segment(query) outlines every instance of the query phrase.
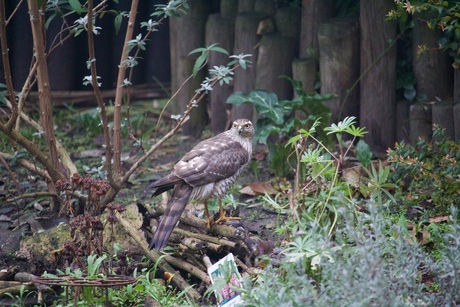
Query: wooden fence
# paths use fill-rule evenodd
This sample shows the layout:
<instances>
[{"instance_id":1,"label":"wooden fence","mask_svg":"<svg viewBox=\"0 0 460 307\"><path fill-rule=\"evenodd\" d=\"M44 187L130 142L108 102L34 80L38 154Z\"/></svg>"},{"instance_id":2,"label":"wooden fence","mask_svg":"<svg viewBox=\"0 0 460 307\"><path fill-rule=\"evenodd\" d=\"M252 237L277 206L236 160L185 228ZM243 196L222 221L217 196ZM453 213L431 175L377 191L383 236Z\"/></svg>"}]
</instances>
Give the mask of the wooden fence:
<instances>
[{"instance_id":1,"label":"wooden fence","mask_svg":"<svg viewBox=\"0 0 460 307\"><path fill-rule=\"evenodd\" d=\"M187 130L191 134L200 134L206 112L210 114L213 131L217 133L224 128L229 110L223 101L232 92L241 91L247 93L254 89L264 89L274 92L283 100L293 96L289 82L278 77L286 75L302 81L306 91L315 91L314 84L318 79L321 84L321 93L336 93L340 98L326 103L331 109L334 122L352 114L358 117L360 126L365 126L370 133L365 138L375 151L384 151L396 141L413 141L421 137L430 139L432 123L438 123L445 127L447 136L460 140L460 105L455 105L460 102L459 74L452 68L450 59L436 47L439 32L428 30L422 21L424 16L415 16L415 26L412 37L413 61L417 93L426 96L425 101L416 103L398 99L396 84L398 76L397 63L401 56L401 48L398 44L398 31L396 22L388 21L386 15L394 6L393 0L373 1L360 1L359 14L346 18L337 16L333 0L304 0L301 7L277 6L275 1L261 0L220 0L220 13L209 14L206 0L193 0L190 14L171 21L171 29L175 32L171 36L173 90L191 73L191 64L183 64L194 59L186 56L189 51L205 44L217 43L236 54L253 54L252 60L254 64L251 70L237 70L232 87L217 87L211 92L209 108L196 111L197 120L192 119ZM231 108L231 118L246 117L258 117L248 105ZM209 66L226 64L228 60L220 56L211 58ZM416 55L416 45L424 44L431 51L423 55ZM192 94L193 86L179 98L179 103L185 103ZM310 56L310 50L316 50L317 58Z\"/></svg>"},{"instance_id":2,"label":"wooden fence","mask_svg":"<svg viewBox=\"0 0 460 307\"><path fill-rule=\"evenodd\" d=\"M460 79L458 70L452 68L450 59L437 48L438 32L427 29L423 22L425 16L415 16L412 38L412 65L415 76L417 93L426 95L425 101L416 103L398 99L397 80L402 76L396 66L403 52L411 50L399 43L397 24L385 19L394 4L393 0L372 0L360 1L357 13L345 18L335 8L336 0L303 0L300 8L286 5L289 1L257 0L189 0L190 11L179 18L173 18L153 35L140 66L136 70L134 83L153 83L152 75L163 82L171 81L172 91L176 90L191 73L195 57L188 55L191 50L215 43L235 54L252 54L253 66L247 70L237 69L232 86L216 87L209 94L208 103L196 109L183 133L198 136L209 119L214 133L222 131L231 119L241 117L258 118L250 105L232 107L224 102L231 93L239 91L247 93L255 89L264 89L275 92L282 100L292 98L294 94L289 82L278 77L283 74L302 81L305 89L310 92L315 90L315 85L320 81L320 93L336 93L340 98L326 103L331 109L334 122L348 115L358 116L360 126L365 126L370 133L365 138L375 151L383 151L397 140L415 141L419 136L430 139L432 122L441 124L452 139L460 140ZM82 90L82 79L85 74L87 53L83 37L68 43L49 60L52 90ZM23 4L9 27L14 81L20 87L27 74L32 54L27 8ZM111 21L99 21L103 28L101 40L97 44L98 64L104 89L114 88L114 75L124 34L113 35ZM181 90L177 97L176 112L182 111L205 75L201 74ZM141 1L138 20L148 20L154 4L166 1ZM209 66L227 64L228 58L219 54L211 54ZM416 53L416 46L424 44L430 51L422 55ZM115 9L129 9L129 1L121 1ZM7 2L11 11L15 6L16 0ZM316 56L312 56L311 50L316 50Z\"/></svg>"}]
</instances>

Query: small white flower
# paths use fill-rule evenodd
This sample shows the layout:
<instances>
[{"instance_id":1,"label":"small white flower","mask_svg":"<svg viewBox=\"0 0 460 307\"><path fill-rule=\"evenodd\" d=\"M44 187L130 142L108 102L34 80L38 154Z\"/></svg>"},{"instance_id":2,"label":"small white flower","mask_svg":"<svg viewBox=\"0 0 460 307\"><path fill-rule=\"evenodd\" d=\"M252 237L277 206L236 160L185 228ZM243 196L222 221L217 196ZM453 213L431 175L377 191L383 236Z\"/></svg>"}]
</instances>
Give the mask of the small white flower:
<instances>
[{"instance_id":1,"label":"small white flower","mask_svg":"<svg viewBox=\"0 0 460 307\"><path fill-rule=\"evenodd\" d=\"M86 75L83 79L83 85L91 85L93 84L93 80L91 75L87 76ZM97 82L98 87L101 87L102 83ZM98 76L97 75L97 80L98 80L102 77Z\"/></svg>"},{"instance_id":2,"label":"small white flower","mask_svg":"<svg viewBox=\"0 0 460 307\"><path fill-rule=\"evenodd\" d=\"M123 81L123 84L120 86L124 87L132 85L132 84L126 77Z\"/></svg>"}]
</instances>

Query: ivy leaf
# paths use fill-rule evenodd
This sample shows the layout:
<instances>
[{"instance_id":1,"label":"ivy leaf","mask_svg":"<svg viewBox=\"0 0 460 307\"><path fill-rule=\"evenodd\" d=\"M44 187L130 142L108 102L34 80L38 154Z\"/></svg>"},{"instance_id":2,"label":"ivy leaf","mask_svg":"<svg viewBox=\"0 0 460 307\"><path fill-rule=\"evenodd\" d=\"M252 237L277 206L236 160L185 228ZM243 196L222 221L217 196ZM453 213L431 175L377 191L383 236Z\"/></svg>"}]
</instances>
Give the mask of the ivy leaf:
<instances>
[{"instance_id":1,"label":"ivy leaf","mask_svg":"<svg viewBox=\"0 0 460 307\"><path fill-rule=\"evenodd\" d=\"M245 103L249 102L246 95L242 92L236 92L234 93L228 97L226 102L230 104L232 104L236 106L240 106L244 104Z\"/></svg>"},{"instance_id":2,"label":"ivy leaf","mask_svg":"<svg viewBox=\"0 0 460 307\"><path fill-rule=\"evenodd\" d=\"M274 132L276 131L276 127L272 124L263 125L259 125L259 123L258 122L257 129L256 141L260 142L262 144L266 145L268 137Z\"/></svg>"},{"instance_id":3,"label":"ivy leaf","mask_svg":"<svg viewBox=\"0 0 460 307\"><path fill-rule=\"evenodd\" d=\"M279 125L283 124L284 120L284 112L282 104L280 104L277 95L273 93L268 92L264 90L254 90L248 95L244 95L243 93L239 92L233 94L227 99L227 103L233 104L238 106L248 102L254 105L258 113L261 117L265 117L270 119L274 124Z\"/></svg>"}]
</instances>

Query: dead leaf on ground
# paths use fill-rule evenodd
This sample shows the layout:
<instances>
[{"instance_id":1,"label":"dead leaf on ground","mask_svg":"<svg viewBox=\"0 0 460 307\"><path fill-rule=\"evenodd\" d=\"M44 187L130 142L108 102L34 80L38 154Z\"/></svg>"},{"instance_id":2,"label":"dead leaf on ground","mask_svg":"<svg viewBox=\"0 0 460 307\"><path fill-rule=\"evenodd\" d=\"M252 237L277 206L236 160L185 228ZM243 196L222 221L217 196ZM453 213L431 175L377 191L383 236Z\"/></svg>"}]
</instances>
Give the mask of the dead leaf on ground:
<instances>
[{"instance_id":1,"label":"dead leaf on ground","mask_svg":"<svg viewBox=\"0 0 460 307\"><path fill-rule=\"evenodd\" d=\"M431 218L429 220L429 223L436 223L445 222L449 221L449 216L441 216L437 217Z\"/></svg>"},{"instance_id":2,"label":"dead leaf on ground","mask_svg":"<svg viewBox=\"0 0 460 307\"><path fill-rule=\"evenodd\" d=\"M343 169L342 174L343 179L349 184L356 188L360 187L361 180L362 166L356 166L352 167Z\"/></svg>"},{"instance_id":3,"label":"dead leaf on ground","mask_svg":"<svg viewBox=\"0 0 460 307\"><path fill-rule=\"evenodd\" d=\"M240 193L253 196L262 195L268 194L271 195L277 194L278 191L274 188L270 182L254 182L243 188L239 191Z\"/></svg>"}]
</instances>

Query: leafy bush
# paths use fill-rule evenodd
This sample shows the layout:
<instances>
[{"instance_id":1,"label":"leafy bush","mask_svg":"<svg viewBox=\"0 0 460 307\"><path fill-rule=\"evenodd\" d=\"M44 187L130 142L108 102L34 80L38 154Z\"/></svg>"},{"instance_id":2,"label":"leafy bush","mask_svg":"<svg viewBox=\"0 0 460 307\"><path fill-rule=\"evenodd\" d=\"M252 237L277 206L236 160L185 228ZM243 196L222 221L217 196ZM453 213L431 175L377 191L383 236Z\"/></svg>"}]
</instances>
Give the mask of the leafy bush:
<instances>
[{"instance_id":1,"label":"leafy bush","mask_svg":"<svg viewBox=\"0 0 460 307\"><path fill-rule=\"evenodd\" d=\"M435 261L432 255L415 242L402 225L395 225L374 202L367 202L368 212L355 214L354 208L349 207L341 209L341 226L335 233L334 237L330 236L319 223L311 222L282 253L283 258L279 263L271 266L258 276L253 286L247 279L245 289L242 293L246 306L405 306L425 306L451 304L455 305L460 300L460 283L458 277L460 258L458 251L460 247L460 225L458 221L458 211L452 210L453 219L448 232L440 236L445 245L439 251L442 256L440 261ZM439 286L437 292L431 294L423 280L431 277Z\"/></svg>"},{"instance_id":2,"label":"leafy bush","mask_svg":"<svg viewBox=\"0 0 460 307\"><path fill-rule=\"evenodd\" d=\"M458 206L452 206L446 224L439 227L433 225L430 230L431 242L437 242L429 246L420 243L416 234L409 232L405 216L396 219L389 209L406 197L400 186L391 182L401 174L419 175L426 181L417 187L423 194L423 187L430 189L431 193L442 193L433 189L442 183L435 182L449 174L453 178L457 178L456 168L452 165L446 170L441 162L446 160L455 165L453 155L458 152L456 145L441 138L442 130L435 132L439 142L432 146L424 142L418 143L420 151L410 147L397 149L398 154L390 153L394 160L390 168L379 163L378 167L371 164L369 169L363 168L367 177L359 183L360 194L354 193L356 187L341 178L338 174L344 158L350 150L351 145L340 150L341 154L335 157L314 135L316 122L308 131L304 129L288 142L301 151L296 156L301 159L297 162L306 164L309 175L297 179L297 187L292 194L289 202L292 219L288 219L276 232L286 234L286 241L282 245L279 252L266 259L268 266L252 280L246 279L242 295L245 306L428 306L455 305L460 302L460 253L460 229ZM341 135L345 132L357 137L365 133L363 129L354 127L354 118L346 118L342 122L326 127L325 131L338 137L339 147L343 146ZM278 206L281 198L266 198L267 203ZM316 144L304 149L307 137L313 139ZM456 184L454 179L448 187ZM420 160L429 157L428 161Z\"/></svg>"},{"instance_id":3,"label":"leafy bush","mask_svg":"<svg viewBox=\"0 0 460 307\"><path fill-rule=\"evenodd\" d=\"M435 125L433 129L433 137L436 141L432 142L428 142L421 139L414 145L409 145L402 143L396 144L395 149L389 151L389 160L394 171L391 180L402 187L399 195L401 207L408 210L413 206L422 207L427 215L431 213L442 213L447 212L452 204L457 206L460 205L460 201L458 197L460 169L457 161L460 157L460 148L459 144L449 140L445 137L443 129L439 126Z\"/></svg>"},{"instance_id":4,"label":"leafy bush","mask_svg":"<svg viewBox=\"0 0 460 307\"><path fill-rule=\"evenodd\" d=\"M438 29L442 31L442 37L438 43L440 48L449 54L454 60L453 67L457 69L460 67L460 51L459 47L460 39L460 24L459 20L460 16L460 3L457 1L441 1L423 0L415 1L395 0L395 9L391 10L387 15L388 19L398 20L402 29L406 30L409 28L403 25L408 21L408 16L413 14L426 12L429 17L426 21L426 24L429 29ZM430 50L425 46L418 46L418 53L427 52Z\"/></svg>"}]
</instances>

